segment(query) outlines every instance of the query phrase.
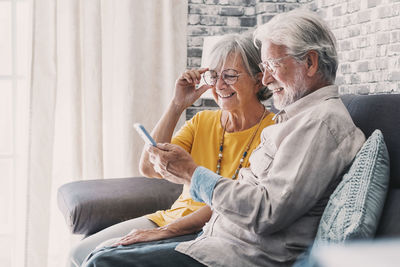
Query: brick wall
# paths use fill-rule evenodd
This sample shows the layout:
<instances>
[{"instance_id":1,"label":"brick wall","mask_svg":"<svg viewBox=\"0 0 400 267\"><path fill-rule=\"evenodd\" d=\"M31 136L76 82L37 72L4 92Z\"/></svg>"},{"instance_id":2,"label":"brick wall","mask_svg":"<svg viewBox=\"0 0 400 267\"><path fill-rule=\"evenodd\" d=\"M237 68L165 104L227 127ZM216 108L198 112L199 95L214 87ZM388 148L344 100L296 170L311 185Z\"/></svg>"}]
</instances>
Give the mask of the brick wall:
<instances>
[{"instance_id":1,"label":"brick wall","mask_svg":"<svg viewBox=\"0 0 400 267\"><path fill-rule=\"evenodd\" d=\"M188 48L187 68L200 67L203 41L203 37L207 36L246 31L266 22L276 14L297 8L302 7L318 12L329 24L337 39L339 58L339 67L336 81L342 94L352 93L359 94L400 93L400 0L394 0L219 0L188 0ZM208 107L212 108L216 104L211 101L200 100L187 113L188 119L197 111Z\"/></svg>"},{"instance_id":2,"label":"brick wall","mask_svg":"<svg viewBox=\"0 0 400 267\"><path fill-rule=\"evenodd\" d=\"M203 42L203 38L207 36L217 35L221 35L229 33L241 33L252 29L256 26L265 23L277 13L288 11L295 8L300 7L303 3L307 3L311 1L301 0L303 1L295 0L227 0L188 0L188 37L187 64L188 68L200 67Z\"/></svg>"},{"instance_id":3,"label":"brick wall","mask_svg":"<svg viewBox=\"0 0 400 267\"><path fill-rule=\"evenodd\" d=\"M346 1L320 0L316 0L311 4L313 9L318 11L325 20L327 20L336 37L338 46L339 66L336 82L340 87L340 93L345 94L349 93L360 94L400 93L400 1L388 0L350 0Z\"/></svg>"},{"instance_id":4,"label":"brick wall","mask_svg":"<svg viewBox=\"0 0 400 267\"><path fill-rule=\"evenodd\" d=\"M215 0L188 0L188 39L187 62L188 68L200 67L203 42L204 36L221 35L228 33L240 33L252 28L257 25L255 13L255 8L256 0L223 0L219 1Z\"/></svg>"}]
</instances>

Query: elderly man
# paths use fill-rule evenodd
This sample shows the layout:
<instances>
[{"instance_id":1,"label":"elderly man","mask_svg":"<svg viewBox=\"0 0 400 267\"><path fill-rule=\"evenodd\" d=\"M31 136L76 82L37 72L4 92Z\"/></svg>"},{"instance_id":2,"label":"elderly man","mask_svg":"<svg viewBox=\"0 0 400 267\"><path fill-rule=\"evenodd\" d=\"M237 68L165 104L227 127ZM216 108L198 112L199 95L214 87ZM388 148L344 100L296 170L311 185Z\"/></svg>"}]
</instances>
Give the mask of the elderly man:
<instances>
[{"instance_id":1,"label":"elderly man","mask_svg":"<svg viewBox=\"0 0 400 267\"><path fill-rule=\"evenodd\" d=\"M203 229L203 233L196 239L174 245L174 258L185 257L191 259L179 266L196 266L200 263L209 266L291 266L297 257L301 253L313 242L321 215L331 194L345 169L350 164L365 140L363 133L356 127L339 97L337 87L333 85L338 64L334 36L323 21L311 12L294 11L278 15L255 31L255 40L261 42L262 60L260 66L264 73L262 82L273 91L274 104L280 111L276 117L277 124L263 129L260 145L254 150L250 158L251 167L241 169L237 181L222 177L203 167L197 165L183 149L170 144L160 144L147 150L151 153L151 160L157 170L164 178L177 183L190 184L191 192L194 199L208 204L213 210L212 217ZM133 247L131 257L139 258L144 255ZM126 266L138 266L138 261L122 261ZM158 249L147 251L150 260ZM96 263L106 262L104 258ZM158 266L149 264L140 266ZM92 266L109 266L98 264Z\"/></svg>"}]
</instances>

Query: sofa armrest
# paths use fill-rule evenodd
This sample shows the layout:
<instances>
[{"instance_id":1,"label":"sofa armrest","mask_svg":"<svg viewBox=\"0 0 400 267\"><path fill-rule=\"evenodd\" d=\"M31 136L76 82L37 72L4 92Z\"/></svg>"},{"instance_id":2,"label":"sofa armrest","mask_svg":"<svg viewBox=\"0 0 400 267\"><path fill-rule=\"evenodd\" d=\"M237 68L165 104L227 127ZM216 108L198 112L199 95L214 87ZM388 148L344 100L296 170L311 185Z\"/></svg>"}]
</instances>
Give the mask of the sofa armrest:
<instances>
[{"instance_id":1,"label":"sofa armrest","mask_svg":"<svg viewBox=\"0 0 400 267\"><path fill-rule=\"evenodd\" d=\"M174 184L162 179L150 179L142 177L107 179L80 181L68 183L62 186L58 190L58 206L63 214L67 224L72 233L88 236L114 224L159 210L169 208L178 197L182 190L182 186Z\"/></svg>"}]
</instances>

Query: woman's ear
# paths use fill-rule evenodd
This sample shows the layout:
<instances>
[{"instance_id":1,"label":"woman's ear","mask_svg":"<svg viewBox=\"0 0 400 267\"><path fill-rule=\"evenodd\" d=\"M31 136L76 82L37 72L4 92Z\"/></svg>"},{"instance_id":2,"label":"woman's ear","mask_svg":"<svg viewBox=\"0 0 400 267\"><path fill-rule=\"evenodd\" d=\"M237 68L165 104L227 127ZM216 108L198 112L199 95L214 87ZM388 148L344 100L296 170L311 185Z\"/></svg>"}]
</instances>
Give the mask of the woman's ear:
<instances>
[{"instance_id":1,"label":"woman's ear","mask_svg":"<svg viewBox=\"0 0 400 267\"><path fill-rule=\"evenodd\" d=\"M306 56L306 60L307 74L308 77L312 77L313 76L317 73L318 69L318 61L319 57L317 52L315 51L309 51Z\"/></svg>"}]
</instances>

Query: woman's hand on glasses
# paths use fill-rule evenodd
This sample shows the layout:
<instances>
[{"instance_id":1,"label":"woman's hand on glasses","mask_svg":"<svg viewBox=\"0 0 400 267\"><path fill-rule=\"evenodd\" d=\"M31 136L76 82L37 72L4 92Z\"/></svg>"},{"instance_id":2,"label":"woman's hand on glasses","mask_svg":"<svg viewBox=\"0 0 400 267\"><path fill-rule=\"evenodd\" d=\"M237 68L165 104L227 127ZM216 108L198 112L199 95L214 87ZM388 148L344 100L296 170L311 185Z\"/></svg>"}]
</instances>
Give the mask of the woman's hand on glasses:
<instances>
[{"instance_id":1,"label":"woman's hand on glasses","mask_svg":"<svg viewBox=\"0 0 400 267\"><path fill-rule=\"evenodd\" d=\"M173 103L178 107L179 107L183 110L191 105L206 91L213 86L205 84L196 89L196 86L200 83L202 74L208 70L208 68L202 68L200 69L196 69L188 70L181 74L181 75L176 81L175 86L175 90L173 99Z\"/></svg>"}]
</instances>

